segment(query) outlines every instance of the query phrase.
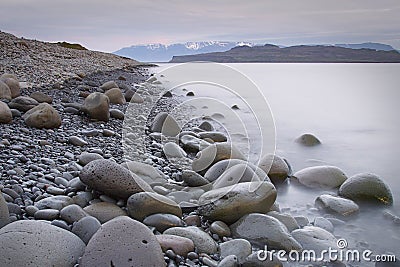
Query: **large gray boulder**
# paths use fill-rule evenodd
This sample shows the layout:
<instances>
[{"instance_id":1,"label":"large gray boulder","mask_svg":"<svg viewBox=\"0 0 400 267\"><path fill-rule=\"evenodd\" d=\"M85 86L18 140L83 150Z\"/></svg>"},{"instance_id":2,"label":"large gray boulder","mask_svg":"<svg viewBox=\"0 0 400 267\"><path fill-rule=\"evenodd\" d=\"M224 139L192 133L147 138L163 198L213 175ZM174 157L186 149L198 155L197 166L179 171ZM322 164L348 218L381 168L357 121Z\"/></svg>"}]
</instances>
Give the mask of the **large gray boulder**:
<instances>
[{"instance_id":1,"label":"large gray boulder","mask_svg":"<svg viewBox=\"0 0 400 267\"><path fill-rule=\"evenodd\" d=\"M342 216L346 216L351 215L358 212L359 211L359 207L356 203L351 200L344 198L330 195L326 194L321 194L323 195L318 196L315 201L315 206L319 209L336 214L338 214Z\"/></svg>"},{"instance_id":2,"label":"large gray boulder","mask_svg":"<svg viewBox=\"0 0 400 267\"><path fill-rule=\"evenodd\" d=\"M230 226L232 232L232 236L236 238L243 238L249 241L253 244L259 247L263 248L265 244L271 249L282 249L287 251L296 250L301 250L302 246L291 236L287 229L285 225L281 223L278 219L264 214L256 213L252 213L244 216L236 222Z\"/></svg>"},{"instance_id":3,"label":"large gray boulder","mask_svg":"<svg viewBox=\"0 0 400 267\"><path fill-rule=\"evenodd\" d=\"M295 142L300 144L304 146L313 146L320 145L321 143L321 142L316 136L312 134L306 133L295 139Z\"/></svg>"},{"instance_id":4,"label":"large gray boulder","mask_svg":"<svg viewBox=\"0 0 400 267\"><path fill-rule=\"evenodd\" d=\"M9 212L7 204L4 198L2 193L0 191L0 228L1 228L9 223Z\"/></svg>"},{"instance_id":5,"label":"large gray boulder","mask_svg":"<svg viewBox=\"0 0 400 267\"><path fill-rule=\"evenodd\" d=\"M47 128L45 129L57 128L61 126L61 118L57 111L50 105L47 103L42 103L37 106L36 106L25 113L22 117L27 125L31 127L40 128L38 129Z\"/></svg>"},{"instance_id":6,"label":"large gray boulder","mask_svg":"<svg viewBox=\"0 0 400 267\"><path fill-rule=\"evenodd\" d=\"M80 178L82 182L94 189L114 197L119 198L126 199L133 194L144 191L152 191L151 187L146 182L136 175L132 173L127 169L111 160L99 159L91 162L84 166L80 173Z\"/></svg>"},{"instance_id":7,"label":"large gray boulder","mask_svg":"<svg viewBox=\"0 0 400 267\"><path fill-rule=\"evenodd\" d=\"M0 79L0 100L3 99L11 100L12 96L11 98L11 91L7 84L6 84L2 81Z\"/></svg>"},{"instance_id":8,"label":"large gray boulder","mask_svg":"<svg viewBox=\"0 0 400 267\"><path fill-rule=\"evenodd\" d=\"M94 217L100 221L102 223L104 223L113 219L119 216L123 216L127 215L126 211L125 211L115 204L107 202L97 202L85 207L83 210L90 215Z\"/></svg>"},{"instance_id":9,"label":"large gray boulder","mask_svg":"<svg viewBox=\"0 0 400 267\"><path fill-rule=\"evenodd\" d=\"M271 154L267 154L261 159L259 163L259 167L265 172L266 172L273 183L282 183L290 174L290 169L288 165L284 159L283 158L276 155Z\"/></svg>"},{"instance_id":10,"label":"large gray boulder","mask_svg":"<svg viewBox=\"0 0 400 267\"><path fill-rule=\"evenodd\" d=\"M106 91L105 94L109 99L111 104L125 104L126 102L124 95L123 95L121 90L118 88L113 88Z\"/></svg>"},{"instance_id":11,"label":"large gray boulder","mask_svg":"<svg viewBox=\"0 0 400 267\"><path fill-rule=\"evenodd\" d=\"M210 190L199 197L199 206L198 213L214 221L219 220L229 224L234 222L243 216L250 213L267 213L271 208L276 199L277 194L275 188L272 183L266 182L248 182L244 183L240 183L233 186Z\"/></svg>"},{"instance_id":12,"label":"large gray boulder","mask_svg":"<svg viewBox=\"0 0 400 267\"><path fill-rule=\"evenodd\" d=\"M165 176L161 171L150 165L145 163L134 161L129 161L121 164L121 167L122 166L128 169L133 173L141 178L149 184L158 183L165 183L166 181L167 180L163 177Z\"/></svg>"},{"instance_id":13,"label":"large gray boulder","mask_svg":"<svg viewBox=\"0 0 400 267\"><path fill-rule=\"evenodd\" d=\"M152 123L150 128L152 132L159 132L166 136L173 136L171 137L178 135L181 130L180 126L178 124L174 118L166 112L159 112L155 117Z\"/></svg>"},{"instance_id":14,"label":"large gray boulder","mask_svg":"<svg viewBox=\"0 0 400 267\"><path fill-rule=\"evenodd\" d=\"M0 123L11 123L13 118L12 113L10 109L7 104L3 103L5 102L0 101Z\"/></svg>"},{"instance_id":15,"label":"large gray boulder","mask_svg":"<svg viewBox=\"0 0 400 267\"><path fill-rule=\"evenodd\" d=\"M75 265L85 249L85 245L81 239L72 233L59 227L41 221L27 220L22 220L11 223L0 229L0 266L4 267L27 266L52 266L69 267Z\"/></svg>"},{"instance_id":16,"label":"large gray boulder","mask_svg":"<svg viewBox=\"0 0 400 267\"><path fill-rule=\"evenodd\" d=\"M15 98L19 96L20 96L20 85L18 80L10 77L2 77L4 78L0 78L0 80L8 86L10 90L11 96L11 98Z\"/></svg>"},{"instance_id":17,"label":"large gray boulder","mask_svg":"<svg viewBox=\"0 0 400 267\"><path fill-rule=\"evenodd\" d=\"M354 200L360 200L367 199L371 200L388 205L393 205L393 197L390 189L388 185L381 179L377 175L369 173L361 173L353 176L346 181L341 186L339 190L339 195Z\"/></svg>"},{"instance_id":18,"label":"large gray boulder","mask_svg":"<svg viewBox=\"0 0 400 267\"><path fill-rule=\"evenodd\" d=\"M109 99L106 95L98 92L94 92L89 95L85 99L83 107L82 107L84 112L88 114L91 119L108 122L109 118L110 118L109 107L110 100Z\"/></svg>"},{"instance_id":19,"label":"large gray boulder","mask_svg":"<svg viewBox=\"0 0 400 267\"><path fill-rule=\"evenodd\" d=\"M90 240L80 261L80 267L105 266L128 266L147 267L152 266L157 267L166 265L160 245L152 232L145 225L126 216L120 216L102 225L100 229L96 232Z\"/></svg>"},{"instance_id":20,"label":"large gray boulder","mask_svg":"<svg viewBox=\"0 0 400 267\"><path fill-rule=\"evenodd\" d=\"M297 178L300 183L308 187L315 188L330 189L339 187L347 178L343 171L337 167L333 166L317 166L305 168L293 174L293 176Z\"/></svg>"},{"instance_id":21,"label":"large gray boulder","mask_svg":"<svg viewBox=\"0 0 400 267\"><path fill-rule=\"evenodd\" d=\"M330 246L333 250L337 248L337 242L335 237L329 232L321 228L313 226L305 226L304 228L295 230L291 233L294 238L301 244L304 250L313 250L318 255L320 255L321 251L329 249Z\"/></svg>"}]
</instances>

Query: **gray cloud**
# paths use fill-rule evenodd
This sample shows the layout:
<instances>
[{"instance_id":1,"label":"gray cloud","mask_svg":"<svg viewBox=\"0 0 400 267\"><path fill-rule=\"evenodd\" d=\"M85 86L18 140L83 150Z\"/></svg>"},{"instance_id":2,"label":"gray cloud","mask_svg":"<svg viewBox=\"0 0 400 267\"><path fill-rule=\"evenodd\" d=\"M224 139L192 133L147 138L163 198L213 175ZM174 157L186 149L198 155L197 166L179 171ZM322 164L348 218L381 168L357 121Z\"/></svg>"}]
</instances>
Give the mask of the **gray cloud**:
<instances>
[{"instance_id":1,"label":"gray cloud","mask_svg":"<svg viewBox=\"0 0 400 267\"><path fill-rule=\"evenodd\" d=\"M400 48L400 3L396 0L352 0L323 1L319 0L283 0L277 1L255 0L248 1L238 0L204 0L200 1L188 0L132 0L107 1L101 0L78 1L74 0L65 1L43 0L2 0L0 11L0 20L1 30L8 31L17 35L41 40L52 41L66 40L80 43L92 49L111 51L137 43L160 42L166 43L203 40L238 40L268 42L280 44L355 42L368 41L384 42Z\"/></svg>"}]
</instances>

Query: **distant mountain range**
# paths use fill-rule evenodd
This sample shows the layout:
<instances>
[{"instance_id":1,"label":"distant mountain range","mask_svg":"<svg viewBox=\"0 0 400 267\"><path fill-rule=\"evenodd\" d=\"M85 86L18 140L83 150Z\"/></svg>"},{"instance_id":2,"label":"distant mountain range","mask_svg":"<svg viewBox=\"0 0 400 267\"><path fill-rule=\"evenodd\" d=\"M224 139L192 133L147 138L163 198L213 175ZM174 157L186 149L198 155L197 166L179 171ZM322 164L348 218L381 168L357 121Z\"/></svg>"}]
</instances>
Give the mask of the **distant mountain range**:
<instances>
[{"instance_id":1,"label":"distant mountain range","mask_svg":"<svg viewBox=\"0 0 400 267\"><path fill-rule=\"evenodd\" d=\"M237 46L252 46L255 44L244 42L228 42L210 41L208 42L193 42L179 43L168 45L160 44L160 43L144 45L133 45L129 47L123 48L117 51L113 52L114 54L135 59L142 62L167 62L171 60L173 56L182 55L191 55L204 53L217 52L223 52L228 50Z\"/></svg>"},{"instance_id":2,"label":"distant mountain range","mask_svg":"<svg viewBox=\"0 0 400 267\"><path fill-rule=\"evenodd\" d=\"M385 51L380 51L373 49L365 49L367 48L357 49L347 48L336 46L327 46L323 45L309 46L304 45L287 47L282 48L275 45L268 44L263 46L245 47L236 47L224 52L217 52L194 55L174 56L170 62L174 63L178 63L196 61L206 61L230 63L241 62L265 62L294 63L373 63L387 63L391 62L396 63L400 63L400 54L397 50Z\"/></svg>"},{"instance_id":3,"label":"distant mountain range","mask_svg":"<svg viewBox=\"0 0 400 267\"><path fill-rule=\"evenodd\" d=\"M170 61L175 62L184 60L186 61L192 55L206 54L218 52L225 52L237 47L255 47L255 49L250 51L257 51L258 54L263 48L259 49L257 47L267 47L262 45L248 42L231 42L210 41L206 42L193 42L179 43L168 45L161 44L135 45L128 47L126 47L114 52L114 54L135 59L142 62L168 62ZM310 50L310 47L320 47L319 49L325 47L333 47L353 49L368 49L380 51L390 51L395 50L392 46L384 44L367 42L368 43L350 44L316 45L308 46L293 46L296 47L303 47L302 50ZM322 58L314 58L312 60L323 61L326 56L321 54ZM204 58L204 56L196 56L196 58ZM293 48L281 51L291 51ZM332 48L329 48L324 51L328 50L332 52ZM287 48L283 46L276 47L281 48ZM285 61L290 58L284 57ZM297 57L296 62L301 60ZM341 51L345 51L343 50L336 50L336 52ZM244 52L248 50L240 50ZM178 57L179 56L186 56L184 57ZM234 50L236 53L238 50ZM359 51L358 54L362 54ZM266 59L262 59L264 62ZM224 60L229 60L225 58Z\"/></svg>"}]
</instances>

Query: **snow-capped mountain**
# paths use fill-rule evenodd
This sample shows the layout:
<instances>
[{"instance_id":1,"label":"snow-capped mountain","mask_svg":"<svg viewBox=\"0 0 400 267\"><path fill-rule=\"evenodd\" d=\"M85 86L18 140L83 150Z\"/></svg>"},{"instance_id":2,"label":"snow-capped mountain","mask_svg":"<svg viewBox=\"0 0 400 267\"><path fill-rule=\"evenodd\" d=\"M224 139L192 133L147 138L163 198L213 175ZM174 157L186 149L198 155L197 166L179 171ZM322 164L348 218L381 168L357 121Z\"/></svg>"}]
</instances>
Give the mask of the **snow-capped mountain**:
<instances>
[{"instance_id":1,"label":"snow-capped mountain","mask_svg":"<svg viewBox=\"0 0 400 267\"><path fill-rule=\"evenodd\" d=\"M223 52L227 51L232 48L238 46L254 46L254 43L244 42L230 42L208 41L202 42L193 42L179 43L167 45L161 44L159 43L143 45L135 45L128 47L126 47L114 52L114 54L127 57L132 58L139 61L146 62L167 62L171 60L173 56L184 55L190 55L203 53L218 52Z\"/></svg>"}]
</instances>

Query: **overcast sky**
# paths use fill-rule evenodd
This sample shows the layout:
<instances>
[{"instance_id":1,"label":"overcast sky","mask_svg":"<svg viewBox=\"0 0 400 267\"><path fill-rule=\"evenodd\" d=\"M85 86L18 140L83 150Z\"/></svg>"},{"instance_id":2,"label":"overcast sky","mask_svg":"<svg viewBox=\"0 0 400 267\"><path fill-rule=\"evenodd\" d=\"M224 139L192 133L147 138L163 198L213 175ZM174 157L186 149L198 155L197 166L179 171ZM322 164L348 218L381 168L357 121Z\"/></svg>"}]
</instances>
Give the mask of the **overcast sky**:
<instances>
[{"instance_id":1,"label":"overcast sky","mask_svg":"<svg viewBox=\"0 0 400 267\"><path fill-rule=\"evenodd\" d=\"M133 44L164 43L217 40L228 41L251 41L261 43L266 42L283 45L329 43L352 43L369 41L387 43L400 50L400 0L394 0L270 0L124 0L80 0L0 0L0 30L12 33L18 36L47 41L61 41L78 42L91 49L110 52Z\"/></svg>"}]
</instances>

